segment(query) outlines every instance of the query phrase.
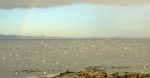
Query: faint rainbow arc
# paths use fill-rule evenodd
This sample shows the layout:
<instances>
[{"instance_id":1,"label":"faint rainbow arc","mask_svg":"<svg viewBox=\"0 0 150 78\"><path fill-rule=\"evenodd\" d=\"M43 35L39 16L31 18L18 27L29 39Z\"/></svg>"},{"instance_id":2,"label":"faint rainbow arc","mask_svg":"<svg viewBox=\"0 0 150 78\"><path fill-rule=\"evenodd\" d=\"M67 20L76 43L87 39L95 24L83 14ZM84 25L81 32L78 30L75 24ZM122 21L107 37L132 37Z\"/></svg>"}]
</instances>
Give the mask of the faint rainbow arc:
<instances>
[{"instance_id":1,"label":"faint rainbow arc","mask_svg":"<svg viewBox=\"0 0 150 78\"><path fill-rule=\"evenodd\" d=\"M31 0L29 3L29 8L27 8L27 11L25 15L24 20L21 26L21 30L20 35L23 36L24 36L28 25L29 25L30 18L32 11L34 4L35 6L36 0Z\"/></svg>"}]
</instances>

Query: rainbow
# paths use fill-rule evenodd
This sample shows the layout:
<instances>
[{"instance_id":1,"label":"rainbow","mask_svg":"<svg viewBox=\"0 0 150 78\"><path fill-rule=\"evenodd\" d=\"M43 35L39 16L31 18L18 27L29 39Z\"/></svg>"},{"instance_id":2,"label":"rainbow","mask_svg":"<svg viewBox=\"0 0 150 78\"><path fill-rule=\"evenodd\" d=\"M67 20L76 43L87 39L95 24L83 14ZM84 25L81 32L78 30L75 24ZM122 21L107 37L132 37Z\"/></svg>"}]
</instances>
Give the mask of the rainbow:
<instances>
[{"instance_id":1,"label":"rainbow","mask_svg":"<svg viewBox=\"0 0 150 78\"><path fill-rule=\"evenodd\" d=\"M21 36L25 36L25 33L27 28L29 24L30 18L32 11L34 5L36 4L36 0L30 0L29 5L29 6L25 15L24 20L21 26L20 36L21 34Z\"/></svg>"}]
</instances>

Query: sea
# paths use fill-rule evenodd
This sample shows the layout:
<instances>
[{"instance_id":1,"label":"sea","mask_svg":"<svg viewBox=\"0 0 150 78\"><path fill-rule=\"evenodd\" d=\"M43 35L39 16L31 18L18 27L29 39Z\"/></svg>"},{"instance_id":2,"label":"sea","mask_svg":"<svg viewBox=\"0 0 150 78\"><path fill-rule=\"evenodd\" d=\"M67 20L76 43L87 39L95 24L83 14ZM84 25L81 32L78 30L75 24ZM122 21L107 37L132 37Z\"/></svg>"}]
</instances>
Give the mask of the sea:
<instances>
[{"instance_id":1,"label":"sea","mask_svg":"<svg viewBox=\"0 0 150 78\"><path fill-rule=\"evenodd\" d=\"M124 38L104 38L100 39L1 39L0 42L0 78L35 78L50 77L56 75L57 75L62 72L71 71L79 71L82 69L94 66L98 66L105 70L107 73L122 72L139 72L150 73L150 39L146 38L140 38L136 39Z\"/></svg>"}]
</instances>

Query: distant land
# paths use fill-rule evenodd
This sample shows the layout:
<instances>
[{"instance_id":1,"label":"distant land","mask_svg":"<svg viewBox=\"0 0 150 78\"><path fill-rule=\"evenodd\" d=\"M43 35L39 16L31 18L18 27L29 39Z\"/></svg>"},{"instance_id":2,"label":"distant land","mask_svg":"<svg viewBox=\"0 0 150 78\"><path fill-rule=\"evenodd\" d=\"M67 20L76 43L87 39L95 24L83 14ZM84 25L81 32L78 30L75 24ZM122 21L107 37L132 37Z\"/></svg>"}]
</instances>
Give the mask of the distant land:
<instances>
[{"instance_id":1,"label":"distant land","mask_svg":"<svg viewBox=\"0 0 150 78\"><path fill-rule=\"evenodd\" d=\"M42 35L38 36L23 36L17 35L7 34L9 35L0 34L0 39L110 39L110 38L114 39L112 38L117 39L150 39L150 38L136 37L119 37L121 36L113 37L87 37L89 36L83 37L67 37L53 36L46 36Z\"/></svg>"},{"instance_id":2,"label":"distant land","mask_svg":"<svg viewBox=\"0 0 150 78\"><path fill-rule=\"evenodd\" d=\"M39 36L23 36L17 35L7 34L9 35L0 34L0 39L68 39L70 37L55 37L51 36L53 37L48 37L43 35Z\"/></svg>"},{"instance_id":3,"label":"distant land","mask_svg":"<svg viewBox=\"0 0 150 78\"><path fill-rule=\"evenodd\" d=\"M37 36L25 36L17 35L7 34L9 35L0 34L0 39L96 39L109 38L107 37L87 37L89 36L81 37L67 37L53 36L47 36L43 35ZM115 36L115 38L116 38L116 37Z\"/></svg>"}]
</instances>

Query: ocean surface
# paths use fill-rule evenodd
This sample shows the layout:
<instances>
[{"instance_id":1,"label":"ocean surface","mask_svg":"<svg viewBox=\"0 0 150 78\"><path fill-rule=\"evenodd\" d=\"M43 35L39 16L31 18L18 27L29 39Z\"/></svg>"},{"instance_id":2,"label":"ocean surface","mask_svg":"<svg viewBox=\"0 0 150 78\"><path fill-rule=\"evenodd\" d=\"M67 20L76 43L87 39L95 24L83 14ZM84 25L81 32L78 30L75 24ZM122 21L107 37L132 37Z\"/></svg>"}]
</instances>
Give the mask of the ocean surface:
<instances>
[{"instance_id":1,"label":"ocean surface","mask_svg":"<svg viewBox=\"0 0 150 78\"><path fill-rule=\"evenodd\" d=\"M112 73L118 71L133 71L150 73L150 39L67 39L65 40L61 39L51 40L52 39L46 40L32 40L34 39L28 40L15 40L8 39L10 40L0 40L0 78L37 78L45 76L49 76L61 73L67 71L67 70L72 71L78 71L82 69L83 68L94 66L100 66L109 73Z\"/></svg>"}]
</instances>

